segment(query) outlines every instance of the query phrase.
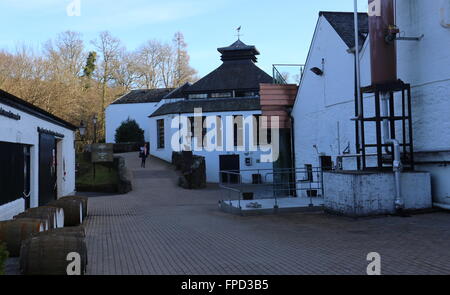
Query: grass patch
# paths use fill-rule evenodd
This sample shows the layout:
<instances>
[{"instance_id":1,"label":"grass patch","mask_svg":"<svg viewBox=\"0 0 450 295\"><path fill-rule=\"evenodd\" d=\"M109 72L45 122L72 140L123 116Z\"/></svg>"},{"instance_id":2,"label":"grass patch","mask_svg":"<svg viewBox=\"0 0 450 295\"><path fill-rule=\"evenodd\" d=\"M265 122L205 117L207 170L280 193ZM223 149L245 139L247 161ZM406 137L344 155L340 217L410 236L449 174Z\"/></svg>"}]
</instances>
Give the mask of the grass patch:
<instances>
[{"instance_id":1,"label":"grass patch","mask_svg":"<svg viewBox=\"0 0 450 295\"><path fill-rule=\"evenodd\" d=\"M93 164L89 161L82 155L77 155L78 174L76 180L76 186L93 186L100 185L98 186L111 185L117 185L119 182L119 177L118 172L113 163L101 164L95 164L95 179L94 174Z\"/></svg>"}]
</instances>

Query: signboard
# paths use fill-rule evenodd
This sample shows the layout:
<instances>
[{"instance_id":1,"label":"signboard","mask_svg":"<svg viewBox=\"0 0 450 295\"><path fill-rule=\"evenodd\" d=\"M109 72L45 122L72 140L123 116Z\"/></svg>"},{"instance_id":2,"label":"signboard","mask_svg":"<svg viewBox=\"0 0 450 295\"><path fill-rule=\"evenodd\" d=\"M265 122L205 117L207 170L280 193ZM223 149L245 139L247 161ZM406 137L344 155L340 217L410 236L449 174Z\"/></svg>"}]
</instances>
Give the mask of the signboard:
<instances>
[{"instance_id":1,"label":"signboard","mask_svg":"<svg viewBox=\"0 0 450 295\"><path fill-rule=\"evenodd\" d=\"M113 144L92 144L91 149L91 159L92 163L101 163L112 162L114 161L113 150Z\"/></svg>"}]
</instances>

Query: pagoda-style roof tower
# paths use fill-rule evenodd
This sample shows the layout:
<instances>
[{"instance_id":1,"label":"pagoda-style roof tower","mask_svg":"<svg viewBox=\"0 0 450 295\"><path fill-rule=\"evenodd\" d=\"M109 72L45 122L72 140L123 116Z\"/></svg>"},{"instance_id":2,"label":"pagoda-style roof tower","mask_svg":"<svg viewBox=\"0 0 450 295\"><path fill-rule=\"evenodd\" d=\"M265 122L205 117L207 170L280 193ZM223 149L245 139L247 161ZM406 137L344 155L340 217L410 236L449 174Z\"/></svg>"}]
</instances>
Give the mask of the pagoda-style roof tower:
<instances>
[{"instance_id":1,"label":"pagoda-style roof tower","mask_svg":"<svg viewBox=\"0 0 450 295\"><path fill-rule=\"evenodd\" d=\"M252 60L253 62L257 62L257 60L256 55L260 54L256 47L251 45L247 45L238 39L236 42L229 46L228 47L218 48L218 50L222 55L221 60L223 61L238 60Z\"/></svg>"},{"instance_id":2,"label":"pagoda-style roof tower","mask_svg":"<svg viewBox=\"0 0 450 295\"><path fill-rule=\"evenodd\" d=\"M251 45L247 45L239 39L230 46L216 49L222 54L220 59L224 62L221 66L198 81L185 91L189 94L227 92L234 93L238 96L245 96L245 93L259 93L260 83L273 83L272 77L256 66L257 58L256 56L260 54L256 47Z\"/></svg>"}]
</instances>

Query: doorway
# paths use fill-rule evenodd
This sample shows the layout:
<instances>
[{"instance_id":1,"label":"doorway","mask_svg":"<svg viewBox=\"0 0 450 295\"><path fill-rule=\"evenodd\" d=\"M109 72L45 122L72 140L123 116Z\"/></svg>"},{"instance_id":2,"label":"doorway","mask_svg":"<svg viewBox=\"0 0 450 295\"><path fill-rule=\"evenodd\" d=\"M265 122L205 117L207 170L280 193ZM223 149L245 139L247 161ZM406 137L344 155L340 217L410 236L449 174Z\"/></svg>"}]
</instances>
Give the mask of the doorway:
<instances>
[{"instance_id":1,"label":"doorway","mask_svg":"<svg viewBox=\"0 0 450 295\"><path fill-rule=\"evenodd\" d=\"M20 199L25 199L25 209L30 208L30 198L29 198L31 189L30 186L30 146L13 143L0 142L0 206Z\"/></svg>"},{"instance_id":2,"label":"doorway","mask_svg":"<svg viewBox=\"0 0 450 295\"><path fill-rule=\"evenodd\" d=\"M238 155L220 155L219 157L220 167L220 171L232 172L234 174L225 173L221 173L221 182L224 183L228 183L235 184L239 183L239 178L238 174L240 173L240 156Z\"/></svg>"},{"instance_id":3,"label":"doorway","mask_svg":"<svg viewBox=\"0 0 450 295\"><path fill-rule=\"evenodd\" d=\"M48 204L48 203L57 199L57 144L55 136L43 133L40 133L39 138L39 206L44 206Z\"/></svg>"}]
</instances>

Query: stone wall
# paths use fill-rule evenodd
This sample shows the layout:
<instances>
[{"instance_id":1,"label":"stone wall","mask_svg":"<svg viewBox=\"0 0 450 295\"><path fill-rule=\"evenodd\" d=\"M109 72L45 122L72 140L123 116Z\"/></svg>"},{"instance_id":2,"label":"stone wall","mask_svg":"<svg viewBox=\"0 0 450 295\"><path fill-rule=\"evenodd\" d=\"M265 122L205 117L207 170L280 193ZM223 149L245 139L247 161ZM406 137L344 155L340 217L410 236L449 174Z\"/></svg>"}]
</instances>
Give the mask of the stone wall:
<instances>
[{"instance_id":1,"label":"stone wall","mask_svg":"<svg viewBox=\"0 0 450 295\"><path fill-rule=\"evenodd\" d=\"M326 211L353 217L369 216L395 213L395 179L393 173L381 172L374 173L366 172L350 172L324 172L324 201ZM424 172L405 172L401 174L402 197L405 203L405 211L415 210L428 209L432 207L431 186L431 178L430 173Z\"/></svg>"},{"instance_id":2,"label":"stone wall","mask_svg":"<svg viewBox=\"0 0 450 295\"><path fill-rule=\"evenodd\" d=\"M201 189L206 187L206 163L204 157L196 156L192 155L192 153L186 152L181 153L177 152L173 152L172 157L172 163L176 169L181 171L182 175L179 179L179 186L188 189Z\"/></svg>"}]
</instances>

